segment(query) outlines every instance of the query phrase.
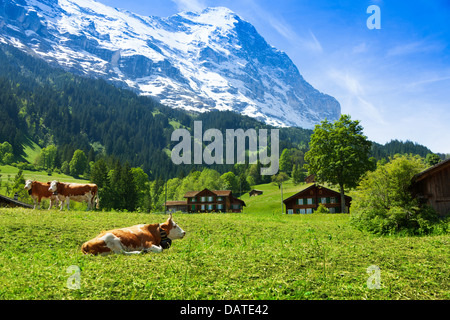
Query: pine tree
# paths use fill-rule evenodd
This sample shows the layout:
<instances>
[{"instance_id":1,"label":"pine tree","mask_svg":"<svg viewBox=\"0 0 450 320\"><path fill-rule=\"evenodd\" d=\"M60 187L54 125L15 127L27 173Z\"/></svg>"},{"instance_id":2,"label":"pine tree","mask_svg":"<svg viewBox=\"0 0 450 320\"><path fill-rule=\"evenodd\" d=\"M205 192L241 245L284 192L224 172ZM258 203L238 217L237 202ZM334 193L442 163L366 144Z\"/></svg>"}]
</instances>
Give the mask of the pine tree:
<instances>
[{"instance_id":1,"label":"pine tree","mask_svg":"<svg viewBox=\"0 0 450 320\"><path fill-rule=\"evenodd\" d=\"M121 198L121 202L122 204L121 209L125 209L129 211L135 211L137 202L137 198L138 198L136 185L130 165L126 162L121 171L119 183L118 193Z\"/></svg>"}]
</instances>

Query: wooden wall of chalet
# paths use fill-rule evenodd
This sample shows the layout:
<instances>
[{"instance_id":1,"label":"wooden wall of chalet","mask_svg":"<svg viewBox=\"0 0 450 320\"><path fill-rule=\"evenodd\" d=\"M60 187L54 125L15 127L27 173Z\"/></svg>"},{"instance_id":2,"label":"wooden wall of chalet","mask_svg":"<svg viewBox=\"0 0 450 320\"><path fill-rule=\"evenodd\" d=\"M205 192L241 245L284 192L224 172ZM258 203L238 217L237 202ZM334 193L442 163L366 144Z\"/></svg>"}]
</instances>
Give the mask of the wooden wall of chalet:
<instances>
[{"instance_id":1,"label":"wooden wall of chalet","mask_svg":"<svg viewBox=\"0 0 450 320\"><path fill-rule=\"evenodd\" d=\"M319 203L322 203L321 199L323 198L328 199L334 198L334 203L326 202L322 204L326 207L339 214L341 209L340 193L322 186L315 184L299 192L288 198L283 201L286 207L286 213L289 213L289 209L293 211L293 213L298 213L298 209L310 209L317 210ZM352 198L346 195L345 198L347 212L350 207ZM308 198L313 200L310 204L305 203L299 204L298 201L300 199L308 199Z\"/></svg>"},{"instance_id":2,"label":"wooden wall of chalet","mask_svg":"<svg viewBox=\"0 0 450 320\"><path fill-rule=\"evenodd\" d=\"M427 170L413 178L413 194L420 199L423 203L427 203L433 207L441 216L450 215L450 159L449 159Z\"/></svg>"}]
</instances>

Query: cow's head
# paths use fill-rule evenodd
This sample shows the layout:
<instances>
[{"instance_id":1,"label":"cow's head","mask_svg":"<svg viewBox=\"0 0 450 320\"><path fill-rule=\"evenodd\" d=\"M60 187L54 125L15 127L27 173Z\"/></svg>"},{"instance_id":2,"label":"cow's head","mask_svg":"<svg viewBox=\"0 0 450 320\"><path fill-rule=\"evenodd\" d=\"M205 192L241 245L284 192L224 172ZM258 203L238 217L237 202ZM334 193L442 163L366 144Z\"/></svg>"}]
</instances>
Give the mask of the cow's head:
<instances>
[{"instance_id":1,"label":"cow's head","mask_svg":"<svg viewBox=\"0 0 450 320\"><path fill-rule=\"evenodd\" d=\"M162 223L160 227L167 233L167 237L172 240L177 239L182 239L186 234L186 232L179 227L173 220L172 217L172 213L170 213L168 218L166 222Z\"/></svg>"},{"instance_id":2,"label":"cow's head","mask_svg":"<svg viewBox=\"0 0 450 320\"><path fill-rule=\"evenodd\" d=\"M24 188L28 190L31 190L33 181L31 180L26 180Z\"/></svg>"},{"instance_id":3,"label":"cow's head","mask_svg":"<svg viewBox=\"0 0 450 320\"><path fill-rule=\"evenodd\" d=\"M53 180L53 181L47 183L50 184L49 191L53 193L57 192L58 181L57 180Z\"/></svg>"}]
</instances>

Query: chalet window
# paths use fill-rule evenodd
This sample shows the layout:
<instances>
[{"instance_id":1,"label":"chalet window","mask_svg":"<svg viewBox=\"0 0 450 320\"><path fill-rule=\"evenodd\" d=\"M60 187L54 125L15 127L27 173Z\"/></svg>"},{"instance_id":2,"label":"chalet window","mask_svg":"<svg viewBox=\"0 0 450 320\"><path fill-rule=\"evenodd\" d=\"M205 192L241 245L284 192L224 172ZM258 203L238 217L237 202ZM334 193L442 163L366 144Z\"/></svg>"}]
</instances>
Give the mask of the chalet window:
<instances>
[{"instance_id":1,"label":"chalet window","mask_svg":"<svg viewBox=\"0 0 450 320\"><path fill-rule=\"evenodd\" d=\"M212 202L213 201L213 197L211 196L208 197L208 202Z\"/></svg>"},{"instance_id":2,"label":"chalet window","mask_svg":"<svg viewBox=\"0 0 450 320\"><path fill-rule=\"evenodd\" d=\"M307 198L307 204L309 205L314 203L313 198Z\"/></svg>"},{"instance_id":3,"label":"chalet window","mask_svg":"<svg viewBox=\"0 0 450 320\"><path fill-rule=\"evenodd\" d=\"M223 198L221 197L217 197L217 201L223 201Z\"/></svg>"},{"instance_id":4,"label":"chalet window","mask_svg":"<svg viewBox=\"0 0 450 320\"><path fill-rule=\"evenodd\" d=\"M196 198L194 197L192 197L191 200L191 202L196 202Z\"/></svg>"},{"instance_id":5,"label":"chalet window","mask_svg":"<svg viewBox=\"0 0 450 320\"><path fill-rule=\"evenodd\" d=\"M306 212L306 210L304 209L298 209L298 213L301 214L305 214Z\"/></svg>"},{"instance_id":6,"label":"chalet window","mask_svg":"<svg viewBox=\"0 0 450 320\"><path fill-rule=\"evenodd\" d=\"M335 197L331 197L330 200L330 202L334 204L335 202L336 204L336 198Z\"/></svg>"},{"instance_id":7,"label":"chalet window","mask_svg":"<svg viewBox=\"0 0 450 320\"><path fill-rule=\"evenodd\" d=\"M218 204L217 207L218 210L223 210L223 204Z\"/></svg>"},{"instance_id":8,"label":"chalet window","mask_svg":"<svg viewBox=\"0 0 450 320\"><path fill-rule=\"evenodd\" d=\"M205 202L206 201L206 197L204 196L201 197L201 202Z\"/></svg>"},{"instance_id":9,"label":"chalet window","mask_svg":"<svg viewBox=\"0 0 450 320\"><path fill-rule=\"evenodd\" d=\"M313 209L311 208L307 208L306 210L306 214L312 214L313 213Z\"/></svg>"},{"instance_id":10,"label":"chalet window","mask_svg":"<svg viewBox=\"0 0 450 320\"><path fill-rule=\"evenodd\" d=\"M288 209L288 214L293 214L293 209Z\"/></svg>"},{"instance_id":11,"label":"chalet window","mask_svg":"<svg viewBox=\"0 0 450 320\"><path fill-rule=\"evenodd\" d=\"M332 208L329 208L330 213L336 213L335 207L330 207Z\"/></svg>"},{"instance_id":12,"label":"chalet window","mask_svg":"<svg viewBox=\"0 0 450 320\"><path fill-rule=\"evenodd\" d=\"M322 204L326 204L327 202L327 198L326 197L322 197L321 196L320 201Z\"/></svg>"},{"instance_id":13,"label":"chalet window","mask_svg":"<svg viewBox=\"0 0 450 320\"><path fill-rule=\"evenodd\" d=\"M214 205L208 204L210 205L207 205L208 210L213 210L214 209Z\"/></svg>"},{"instance_id":14,"label":"chalet window","mask_svg":"<svg viewBox=\"0 0 450 320\"><path fill-rule=\"evenodd\" d=\"M205 210L205 205L201 205L201 210Z\"/></svg>"},{"instance_id":15,"label":"chalet window","mask_svg":"<svg viewBox=\"0 0 450 320\"><path fill-rule=\"evenodd\" d=\"M232 208L238 210L236 209L240 209L240 205L238 204L234 204L233 203Z\"/></svg>"}]
</instances>

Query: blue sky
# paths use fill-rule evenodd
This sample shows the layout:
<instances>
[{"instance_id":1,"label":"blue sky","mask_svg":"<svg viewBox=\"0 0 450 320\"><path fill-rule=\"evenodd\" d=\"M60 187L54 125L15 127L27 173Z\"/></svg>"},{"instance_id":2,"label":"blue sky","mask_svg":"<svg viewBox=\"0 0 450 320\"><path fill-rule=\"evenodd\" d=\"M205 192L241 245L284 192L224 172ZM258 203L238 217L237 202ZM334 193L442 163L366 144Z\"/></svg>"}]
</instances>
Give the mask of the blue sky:
<instances>
[{"instance_id":1,"label":"blue sky","mask_svg":"<svg viewBox=\"0 0 450 320\"><path fill-rule=\"evenodd\" d=\"M334 97L340 102L342 111L361 121L365 133L370 140L383 144L393 139L414 141L429 147L433 152L450 153L450 0L414 1L393 0L389 1L322 0L199 0L96 0L107 5L126 9L139 14L166 17L182 11L197 11L210 6L224 6L232 10L245 20L252 23L269 44L287 53L296 65L304 78L317 89ZM369 29L365 23L371 14L366 11L371 4L380 7L381 29Z\"/></svg>"}]
</instances>

